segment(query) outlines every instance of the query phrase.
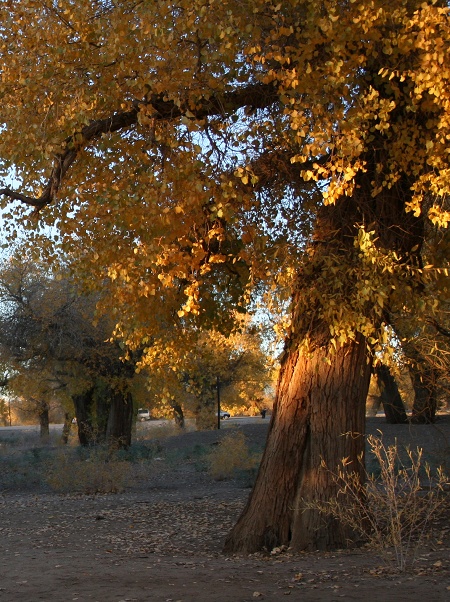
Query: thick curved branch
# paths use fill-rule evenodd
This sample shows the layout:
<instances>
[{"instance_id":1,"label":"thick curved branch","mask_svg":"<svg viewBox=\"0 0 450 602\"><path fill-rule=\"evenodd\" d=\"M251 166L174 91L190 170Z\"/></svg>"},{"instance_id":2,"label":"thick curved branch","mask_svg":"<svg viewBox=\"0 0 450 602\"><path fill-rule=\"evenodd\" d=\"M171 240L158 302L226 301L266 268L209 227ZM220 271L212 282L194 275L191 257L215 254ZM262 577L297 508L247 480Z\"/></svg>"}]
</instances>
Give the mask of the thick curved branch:
<instances>
[{"instance_id":1,"label":"thick curved branch","mask_svg":"<svg viewBox=\"0 0 450 602\"><path fill-rule=\"evenodd\" d=\"M42 193L39 197L30 196L8 188L0 189L0 195L5 196L12 200L17 200L33 207L38 211L55 200L64 178L69 169L83 148L98 139L104 134L125 130L137 125L140 111L144 105L148 113L148 106L153 109L154 119L165 120L174 120L189 112L195 119L202 120L209 116L230 114L240 108L250 106L255 109L269 106L277 100L276 91L272 85L253 84L225 94L219 97L212 97L201 102L195 109L188 106L180 107L170 100L165 100L163 95L153 96L143 102L134 102L132 110L119 112L105 119L94 120L72 136L66 138L64 148L55 158L50 176Z\"/></svg>"},{"instance_id":2,"label":"thick curved branch","mask_svg":"<svg viewBox=\"0 0 450 602\"><path fill-rule=\"evenodd\" d=\"M93 121L82 129L79 133L66 139L65 142L65 148L56 156L50 176L42 193L39 197L31 197L7 188L0 189L0 194L13 200L17 200L34 207L38 210L51 203L55 198L65 175L76 158L82 148L103 134L118 131L129 127L135 125L137 121L138 109L134 107L132 110L118 113L109 118Z\"/></svg>"}]
</instances>

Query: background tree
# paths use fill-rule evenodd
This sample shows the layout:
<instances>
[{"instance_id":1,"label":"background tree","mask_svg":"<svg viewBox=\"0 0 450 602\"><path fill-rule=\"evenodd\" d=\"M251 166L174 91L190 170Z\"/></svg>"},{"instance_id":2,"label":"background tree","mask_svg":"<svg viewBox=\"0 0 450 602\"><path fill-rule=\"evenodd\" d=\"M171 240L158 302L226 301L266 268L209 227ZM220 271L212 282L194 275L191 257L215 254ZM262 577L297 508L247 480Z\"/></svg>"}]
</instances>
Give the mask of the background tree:
<instances>
[{"instance_id":1,"label":"background tree","mask_svg":"<svg viewBox=\"0 0 450 602\"><path fill-rule=\"evenodd\" d=\"M378 394L386 417L386 421L390 424L405 424L407 421L407 416L404 404L396 381L389 367L381 364L374 367L374 375L378 390Z\"/></svg>"},{"instance_id":2,"label":"background tree","mask_svg":"<svg viewBox=\"0 0 450 602\"><path fill-rule=\"evenodd\" d=\"M40 371L31 370L20 373L16 371L9 380L7 387L8 395L13 396L13 407L16 418L25 418L25 422L35 422L37 418L40 429L40 438L43 443L48 442L50 434L50 415L53 410L53 417L59 408L61 410L61 404L56 396L56 388L61 384L55 381L55 377L44 369Z\"/></svg>"},{"instance_id":3,"label":"background tree","mask_svg":"<svg viewBox=\"0 0 450 602\"><path fill-rule=\"evenodd\" d=\"M414 399L411 418L414 423L425 424L434 422L439 403L448 390L447 381L449 366L449 331L448 260L450 248L448 231L440 231L435 227L428 225L429 234L423 254L426 264L424 271L431 270L435 273L433 279L425 278L422 284L422 291L418 309L415 305L404 306L392 319L403 354L402 363L408 367L414 390Z\"/></svg>"},{"instance_id":4,"label":"background tree","mask_svg":"<svg viewBox=\"0 0 450 602\"><path fill-rule=\"evenodd\" d=\"M218 394L219 395L222 409L256 408L264 401L267 405L267 389L271 383L270 366L260 347L260 342L255 328L250 327L246 332L239 332L227 337L216 331L205 332L200 335L195 346L192 350L191 362L183 377L184 388L193 396L194 410L198 424L203 427L216 428L217 424Z\"/></svg>"},{"instance_id":5,"label":"background tree","mask_svg":"<svg viewBox=\"0 0 450 602\"><path fill-rule=\"evenodd\" d=\"M447 337L441 334L447 329L433 319L416 330L414 334L405 340L403 347L414 390L414 400L411 419L415 424L427 424L434 423L439 406L439 398L445 397L448 392L448 385L449 351Z\"/></svg>"},{"instance_id":6,"label":"background tree","mask_svg":"<svg viewBox=\"0 0 450 602\"><path fill-rule=\"evenodd\" d=\"M241 329L229 335L216 330L200 331L193 331L188 353L183 364L179 363L174 371L171 367L171 360L164 355L159 354L158 363L155 358L147 372L149 399L153 401L156 413L174 416L179 425L183 422L185 416L195 416L197 429L217 429L218 387L222 408L239 412L251 410L255 413L259 413L259 404L271 405L269 388L272 383L272 367L268 357L262 350L258 328L251 325L250 320L241 318Z\"/></svg>"},{"instance_id":7,"label":"background tree","mask_svg":"<svg viewBox=\"0 0 450 602\"><path fill-rule=\"evenodd\" d=\"M12 0L0 6L0 32L4 49L1 84L3 125L0 149L5 179L14 167L21 189L6 186L0 191L7 201L22 201L10 209L30 227L35 210L44 224L58 224L58 248L76 257L78 274L103 287L107 281L117 321L115 333L131 350L142 348L147 362L170 347L174 369L188 355L189 326L211 327L232 320L230 309L243 304L260 278L276 286L280 277L292 293L291 325L286 342L266 451L251 498L227 543L229 552L249 552L284 544L296 549L319 549L345 546L353 534L337 521L325 521L315 509L304 510L303 503L327 501L337 490L321 461L333 466L337 458L347 457L352 471L363 448L364 410L371 369L371 350L384 347L393 317L407 304L427 314L432 308L419 306L425 283L435 277L433 270L424 270L423 253L429 222L442 229L448 225L449 47L449 15L447 1L350 2L327 0L319 4L303 0L246 2L206 0L149 3L126 0L107 5L93 0L63 1L47 6L35 0L19 5ZM177 345L169 340L173 325L180 327Z\"/></svg>"},{"instance_id":8,"label":"background tree","mask_svg":"<svg viewBox=\"0 0 450 602\"><path fill-rule=\"evenodd\" d=\"M117 445L130 445L133 407L128 384L134 374L134 362L121 360L122 349L107 340L111 332L111 326L107 317L98 317L94 325L96 299L84 295L68 280L57 278L38 264L25 261L18 257L4 263L0 277L0 291L2 298L2 311L0 323L0 342L3 361L8 363L14 375L7 380L9 389L27 399L40 419L42 437L48 437L50 403L56 396L72 403L74 407L66 413L67 423L76 414L80 443L85 444L106 440Z\"/></svg>"},{"instance_id":9,"label":"background tree","mask_svg":"<svg viewBox=\"0 0 450 602\"><path fill-rule=\"evenodd\" d=\"M3 426L11 426L12 422L11 416L10 399L9 397L3 395L0 398L0 421Z\"/></svg>"}]
</instances>

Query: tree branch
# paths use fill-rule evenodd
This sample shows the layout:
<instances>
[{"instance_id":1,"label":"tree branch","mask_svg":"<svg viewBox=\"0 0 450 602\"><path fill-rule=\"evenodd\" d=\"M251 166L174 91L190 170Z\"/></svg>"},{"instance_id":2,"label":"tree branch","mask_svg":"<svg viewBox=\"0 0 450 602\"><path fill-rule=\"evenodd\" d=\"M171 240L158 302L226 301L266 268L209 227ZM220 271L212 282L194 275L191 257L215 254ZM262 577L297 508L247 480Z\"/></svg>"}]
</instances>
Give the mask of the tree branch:
<instances>
[{"instance_id":1,"label":"tree branch","mask_svg":"<svg viewBox=\"0 0 450 602\"><path fill-rule=\"evenodd\" d=\"M439 333L446 337L450 337L450 330L448 330L440 325L434 318L430 317L426 318L426 322L434 327L437 331Z\"/></svg>"},{"instance_id":2,"label":"tree branch","mask_svg":"<svg viewBox=\"0 0 450 602\"><path fill-rule=\"evenodd\" d=\"M254 109L267 107L276 102L277 98L276 90L272 85L256 84L249 85L222 95L205 99L195 108L187 106L179 106L170 100L165 100L163 95L155 95L142 102L134 101L132 110L118 112L107 118L94 120L79 131L65 140L64 148L55 158L52 170L42 194L38 197L34 197L18 192L7 187L0 189L0 195L5 196L10 199L19 201L33 207L38 211L55 200L64 178L69 169L82 149L105 134L120 131L136 126L139 119L139 113L142 107L151 107L154 113L153 118L159 120L175 120L188 112L193 115L195 119L201 120L209 116L230 114L240 108L250 106Z\"/></svg>"}]
</instances>

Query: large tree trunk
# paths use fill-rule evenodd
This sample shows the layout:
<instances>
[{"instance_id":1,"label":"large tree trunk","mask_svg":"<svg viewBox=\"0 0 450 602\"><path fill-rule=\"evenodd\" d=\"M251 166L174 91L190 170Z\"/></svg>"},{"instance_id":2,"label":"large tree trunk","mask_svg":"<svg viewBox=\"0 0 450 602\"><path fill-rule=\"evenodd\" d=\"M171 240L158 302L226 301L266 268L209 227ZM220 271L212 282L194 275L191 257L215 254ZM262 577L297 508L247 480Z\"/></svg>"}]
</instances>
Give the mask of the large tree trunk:
<instances>
[{"instance_id":1,"label":"large tree trunk","mask_svg":"<svg viewBox=\"0 0 450 602\"><path fill-rule=\"evenodd\" d=\"M215 388L205 386L199 398L195 414L197 430L213 430L217 428L217 407L216 392Z\"/></svg>"},{"instance_id":2,"label":"large tree trunk","mask_svg":"<svg viewBox=\"0 0 450 602\"><path fill-rule=\"evenodd\" d=\"M341 460L363 480L365 406L371 374L371 355L363 333L375 331L389 321L390 299L377 308L376 280L372 281L367 268L375 258L366 256L363 246L359 246L359 235L372 231L374 244L382 252L394 252L399 263L420 264L420 251L423 241L423 217L405 212L405 204L411 197L409 177L399 178L393 187L383 186L383 192L373 195L377 182L383 182L386 175L379 170L380 165L388 165L389 143L381 132L374 134L373 149L360 156L365 166L355 178L353 196L343 196L333 204L324 204L316 215L313 239L298 274L297 291L294 295L291 333L279 379L276 400L265 450L254 489L240 518L226 541L225 551L231 553L250 553L283 545L289 546L294 550L322 550L345 547L354 536L349 527L321 513L316 505L329 502L339 491L332 474ZM360 294L360 277L368 279L368 293ZM357 225L366 225L363 233Z\"/></svg>"},{"instance_id":3,"label":"large tree trunk","mask_svg":"<svg viewBox=\"0 0 450 602\"><path fill-rule=\"evenodd\" d=\"M118 389L111 391L110 402L110 408L106 432L106 441L111 447L120 449L127 448L131 445L133 420L133 403L131 393Z\"/></svg>"},{"instance_id":4,"label":"large tree trunk","mask_svg":"<svg viewBox=\"0 0 450 602\"><path fill-rule=\"evenodd\" d=\"M125 389L118 388L114 389L102 380L97 380L94 386L90 389L73 397L78 428L79 443L84 446L101 444L105 443L116 448L126 448L131 445L133 421L133 404L131 394Z\"/></svg>"},{"instance_id":5,"label":"large tree trunk","mask_svg":"<svg viewBox=\"0 0 450 602\"><path fill-rule=\"evenodd\" d=\"M406 412L397 384L388 367L384 365L381 365L376 368L375 372L378 380L378 384L381 395L381 399L386 417L386 421L390 424L405 424L408 420Z\"/></svg>"},{"instance_id":6,"label":"large tree trunk","mask_svg":"<svg viewBox=\"0 0 450 602\"><path fill-rule=\"evenodd\" d=\"M416 365L410 371L415 395L411 420L416 424L431 424L435 422L437 407L437 392L435 375L433 369L427 367L424 361L421 371Z\"/></svg>"},{"instance_id":7,"label":"large tree trunk","mask_svg":"<svg viewBox=\"0 0 450 602\"><path fill-rule=\"evenodd\" d=\"M411 421L416 424L431 424L435 422L437 407L437 373L426 357L425 358L412 342L404 346L405 353L409 359L409 370L414 391L414 400Z\"/></svg>"},{"instance_id":8,"label":"large tree trunk","mask_svg":"<svg viewBox=\"0 0 450 602\"><path fill-rule=\"evenodd\" d=\"M284 545L296 551L341 548L347 546L353 534L346 526L322 513L316 504L330 501L339 490L331 473L345 457L351 468L362 476L362 458L364 453L365 407L371 372L370 355L365 337L356 333L340 346L332 337L330 327L334 330L337 318L331 317L332 325L324 318L332 300L333 307L349 307L349 291L356 288L355 271L359 258L354 245L360 213L356 198L349 198L335 205L323 206L317 215L314 236L303 268L299 271L293 301L292 325L281 368L276 397L265 450L254 488L243 513L226 541L224 551L228 553L251 553Z\"/></svg>"},{"instance_id":9,"label":"large tree trunk","mask_svg":"<svg viewBox=\"0 0 450 602\"><path fill-rule=\"evenodd\" d=\"M93 397L94 389L90 388L82 393L73 396L72 400L73 400L75 411L75 415L77 419L78 437L80 445L85 446L91 445L96 443L96 430L92 422L92 415Z\"/></svg>"},{"instance_id":10,"label":"large tree trunk","mask_svg":"<svg viewBox=\"0 0 450 602\"><path fill-rule=\"evenodd\" d=\"M354 533L337 521L326 518L314 505L328 500L337 494L337 486L330 472L321 466L322 460L330 471L334 471L342 458L349 458L353 470L360 472L362 468L359 460L364 452L365 406L371 371L365 339L360 336L348 343L329 356L326 346L320 346L308 357L294 350L288 354L283 364L266 446L255 486L245 509L225 544L225 552L251 553L264 548L269 550L282 545L290 546L294 550L321 550L346 547Z\"/></svg>"}]
</instances>

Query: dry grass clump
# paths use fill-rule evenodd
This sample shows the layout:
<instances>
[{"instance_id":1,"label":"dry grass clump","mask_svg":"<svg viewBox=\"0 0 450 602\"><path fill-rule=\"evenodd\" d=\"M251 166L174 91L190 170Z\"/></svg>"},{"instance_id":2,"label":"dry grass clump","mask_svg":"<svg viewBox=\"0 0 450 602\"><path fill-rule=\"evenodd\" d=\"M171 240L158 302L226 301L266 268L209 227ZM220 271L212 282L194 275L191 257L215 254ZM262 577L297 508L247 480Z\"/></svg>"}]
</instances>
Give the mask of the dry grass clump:
<instances>
[{"instance_id":1,"label":"dry grass clump","mask_svg":"<svg viewBox=\"0 0 450 602\"><path fill-rule=\"evenodd\" d=\"M429 465L423 462L421 448L413 452L406 448L406 455L402 460L397 443L386 447L381 438L371 435L367 439L370 451L378 466L377 474L365 472L365 481L362 485L358 476L344 460L336 472L332 472L333 478L340 490L334 500L319 507L321 511L338 519L349 526L365 540L368 546L378 552L386 559L392 558L389 554L393 550L397 568L403 571L414 563L424 537L429 534L432 522L436 520L444 510L449 497L446 493L447 478L439 466L433 473Z\"/></svg>"},{"instance_id":2,"label":"dry grass clump","mask_svg":"<svg viewBox=\"0 0 450 602\"><path fill-rule=\"evenodd\" d=\"M75 457L71 450L63 449L59 450L48 465L45 475L46 482L54 491L65 493L102 494L111 493L121 493L130 482L130 469L129 462L117 459L107 448L95 448L85 457Z\"/></svg>"},{"instance_id":3,"label":"dry grass clump","mask_svg":"<svg viewBox=\"0 0 450 602\"><path fill-rule=\"evenodd\" d=\"M169 422L159 426L152 431L152 438L159 440L164 439L182 434L183 430L174 422Z\"/></svg>"},{"instance_id":4,"label":"dry grass clump","mask_svg":"<svg viewBox=\"0 0 450 602\"><path fill-rule=\"evenodd\" d=\"M257 469L260 459L260 455L251 453L249 449L244 435L241 431L237 431L225 436L210 453L207 458L208 472L214 479L221 480L232 477L239 471L251 471Z\"/></svg>"},{"instance_id":5,"label":"dry grass clump","mask_svg":"<svg viewBox=\"0 0 450 602\"><path fill-rule=\"evenodd\" d=\"M170 437L176 436L188 431L193 430L191 424L187 425L187 428L183 430L173 421L168 421L157 425L150 422L137 423L136 428L136 432L133 441L139 443L151 440L153 441L166 439Z\"/></svg>"}]
</instances>

